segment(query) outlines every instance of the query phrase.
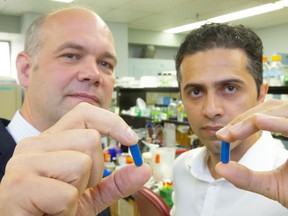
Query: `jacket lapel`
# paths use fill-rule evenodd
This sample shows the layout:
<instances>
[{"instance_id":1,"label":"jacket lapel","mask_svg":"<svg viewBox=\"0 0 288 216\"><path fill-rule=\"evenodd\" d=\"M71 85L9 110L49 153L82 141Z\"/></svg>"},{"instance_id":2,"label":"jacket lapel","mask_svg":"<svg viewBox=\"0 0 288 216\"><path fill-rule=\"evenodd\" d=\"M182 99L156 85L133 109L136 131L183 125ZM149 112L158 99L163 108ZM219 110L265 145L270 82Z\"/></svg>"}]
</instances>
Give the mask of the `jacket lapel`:
<instances>
[{"instance_id":1,"label":"jacket lapel","mask_svg":"<svg viewBox=\"0 0 288 216\"><path fill-rule=\"evenodd\" d=\"M6 127L9 123L9 121L4 119L0 119L0 182L5 172L5 168L8 161L12 156L16 145L15 141L6 129Z\"/></svg>"}]
</instances>

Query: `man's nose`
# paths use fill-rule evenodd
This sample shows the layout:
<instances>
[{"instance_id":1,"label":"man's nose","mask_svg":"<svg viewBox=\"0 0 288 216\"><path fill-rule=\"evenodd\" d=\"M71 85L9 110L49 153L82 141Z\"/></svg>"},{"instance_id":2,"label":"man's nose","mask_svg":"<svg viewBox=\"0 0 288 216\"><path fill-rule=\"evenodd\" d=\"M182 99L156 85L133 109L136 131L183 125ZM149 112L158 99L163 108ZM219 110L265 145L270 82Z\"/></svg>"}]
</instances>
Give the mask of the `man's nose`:
<instances>
[{"instance_id":1,"label":"man's nose","mask_svg":"<svg viewBox=\"0 0 288 216\"><path fill-rule=\"evenodd\" d=\"M102 81L102 77L101 72L96 61L94 60L87 60L83 66L82 64L82 66L79 73L78 74L78 79L81 81L88 81L94 84L95 83L100 84Z\"/></svg>"},{"instance_id":2,"label":"man's nose","mask_svg":"<svg viewBox=\"0 0 288 216\"><path fill-rule=\"evenodd\" d=\"M221 99L214 93L209 93L206 98L204 102L204 104L203 111L205 115L209 118L214 118L223 114L223 110L221 104Z\"/></svg>"}]
</instances>

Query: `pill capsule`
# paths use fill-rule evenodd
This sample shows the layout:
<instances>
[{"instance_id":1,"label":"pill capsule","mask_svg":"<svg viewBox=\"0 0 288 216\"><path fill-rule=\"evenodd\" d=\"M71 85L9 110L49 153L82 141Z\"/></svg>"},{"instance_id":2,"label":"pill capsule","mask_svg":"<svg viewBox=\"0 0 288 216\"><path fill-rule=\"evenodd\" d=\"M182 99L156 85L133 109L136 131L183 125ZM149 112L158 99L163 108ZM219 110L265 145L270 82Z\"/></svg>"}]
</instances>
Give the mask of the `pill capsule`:
<instances>
[{"instance_id":1,"label":"pill capsule","mask_svg":"<svg viewBox=\"0 0 288 216\"><path fill-rule=\"evenodd\" d=\"M220 159L222 163L228 163L230 159L230 143L223 141L221 142L221 146Z\"/></svg>"},{"instance_id":2,"label":"pill capsule","mask_svg":"<svg viewBox=\"0 0 288 216\"><path fill-rule=\"evenodd\" d=\"M129 147L131 153L135 164L137 166L141 166L143 163L143 161L139 147L139 145L137 144L134 145Z\"/></svg>"}]
</instances>

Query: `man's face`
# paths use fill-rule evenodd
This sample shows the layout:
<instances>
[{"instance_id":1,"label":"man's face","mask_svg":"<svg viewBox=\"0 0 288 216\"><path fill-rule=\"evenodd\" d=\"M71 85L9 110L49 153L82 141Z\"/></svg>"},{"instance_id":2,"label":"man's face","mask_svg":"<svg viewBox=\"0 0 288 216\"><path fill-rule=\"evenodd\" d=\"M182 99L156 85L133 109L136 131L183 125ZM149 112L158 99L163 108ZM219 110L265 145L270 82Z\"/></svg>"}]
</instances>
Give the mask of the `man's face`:
<instances>
[{"instance_id":1,"label":"man's face","mask_svg":"<svg viewBox=\"0 0 288 216\"><path fill-rule=\"evenodd\" d=\"M256 84L253 78L247 69L247 57L245 53L239 49L223 49L217 48L184 57L183 61L180 68L182 76L182 80L180 84L182 100L192 129L211 153L219 154L220 150L220 141L216 138L215 133L239 114L242 113L260 102L257 98ZM230 147L235 149L235 144Z\"/></svg>"},{"instance_id":2,"label":"man's face","mask_svg":"<svg viewBox=\"0 0 288 216\"><path fill-rule=\"evenodd\" d=\"M101 23L97 22L95 17L90 14L71 14L71 11L69 15L65 14L61 14L50 19L44 24L45 35L39 58L34 63L35 70L31 72L26 94L28 95L31 111L33 118L43 122L36 124L38 128L45 129L51 126L68 111L81 102L87 102L96 106L104 108L108 108L112 95L115 80L115 76L113 71L116 65L116 57L113 39L110 31ZM56 23L53 19L57 19Z\"/></svg>"}]
</instances>

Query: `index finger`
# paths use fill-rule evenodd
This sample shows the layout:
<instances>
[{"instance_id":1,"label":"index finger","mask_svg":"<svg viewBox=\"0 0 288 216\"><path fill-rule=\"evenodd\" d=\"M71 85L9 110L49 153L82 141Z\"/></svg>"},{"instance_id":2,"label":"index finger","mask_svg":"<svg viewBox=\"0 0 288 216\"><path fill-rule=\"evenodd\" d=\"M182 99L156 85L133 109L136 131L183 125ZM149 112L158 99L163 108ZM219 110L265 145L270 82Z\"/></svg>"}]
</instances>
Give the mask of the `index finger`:
<instances>
[{"instance_id":1,"label":"index finger","mask_svg":"<svg viewBox=\"0 0 288 216\"><path fill-rule=\"evenodd\" d=\"M276 132L280 133L284 136L288 137L288 120L287 118L271 116L262 114L255 114L254 113L253 118L248 118L232 126L225 127L218 131L217 132L216 134L218 138L231 142L235 141L236 140L242 140L253 134L260 130L264 130L272 132Z\"/></svg>"},{"instance_id":2,"label":"index finger","mask_svg":"<svg viewBox=\"0 0 288 216\"><path fill-rule=\"evenodd\" d=\"M287 129L286 125L288 124L284 122L287 121L288 113L288 101L282 101L273 99L265 102L253 108L238 116L227 125L221 129L216 133L217 137L224 140L229 142L245 138L250 135L260 130L268 130L272 132L281 132L287 135L287 130L283 127L283 123Z\"/></svg>"},{"instance_id":3,"label":"index finger","mask_svg":"<svg viewBox=\"0 0 288 216\"><path fill-rule=\"evenodd\" d=\"M104 109L92 105L84 102L79 104L70 111L65 114L57 123L47 130L46 129L45 133L55 133L61 131L72 129L95 129L100 133L104 135L108 135L119 142L124 145L129 146L133 145L138 142L138 137L136 133L131 129L121 117L114 113Z\"/></svg>"},{"instance_id":4,"label":"index finger","mask_svg":"<svg viewBox=\"0 0 288 216\"><path fill-rule=\"evenodd\" d=\"M239 115L229 123L229 125L233 125L245 119L253 118L253 115L259 113L277 117L278 116L279 117L283 116L288 117L288 101L277 100L275 99L271 99L254 107Z\"/></svg>"}]
</instances>

